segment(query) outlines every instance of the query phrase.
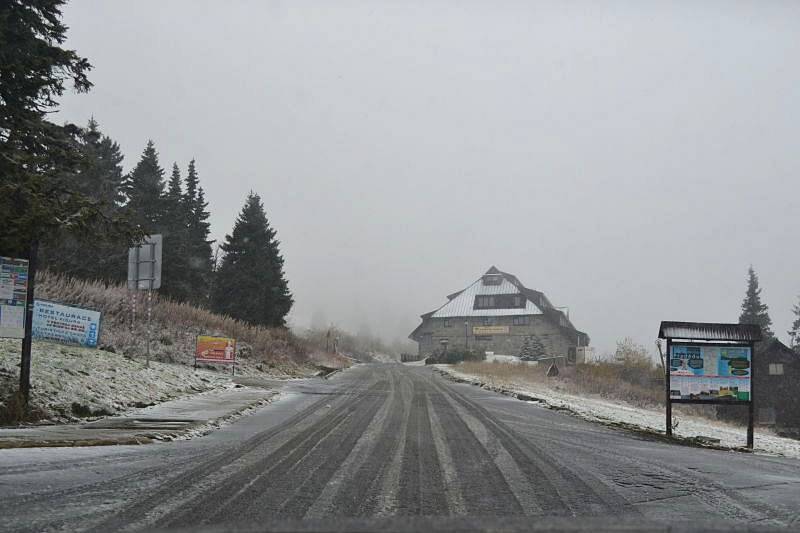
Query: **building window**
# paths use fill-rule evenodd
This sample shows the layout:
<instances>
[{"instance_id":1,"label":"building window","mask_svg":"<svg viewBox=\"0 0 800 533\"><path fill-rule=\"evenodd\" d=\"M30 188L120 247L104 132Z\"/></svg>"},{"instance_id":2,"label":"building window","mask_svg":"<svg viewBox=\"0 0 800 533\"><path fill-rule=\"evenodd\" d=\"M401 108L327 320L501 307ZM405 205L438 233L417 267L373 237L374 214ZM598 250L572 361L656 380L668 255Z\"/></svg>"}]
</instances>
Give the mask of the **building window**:
<instances>
[{"instance_id":1,"label":"building window","mask_svg":"<svg viewBox=\"0 0 800 533\"><path fill-rule=\"evenodd\" d=\"M495 295L479 295L475 296L473 309L518 309L525 308L526 304L526 299L522 296L518 294L499 294Z\"/></svg>"},{"instance_id":2,"label":"building window","mask_svg":"<svg viewBox=\"0 0 800 533\"><path fill-rule=\"evenodd\" d=\"M451 323L450 319L445 318L443 322L443 326L446 328L451 327Z\"/></svg>"},{"instance_id":3,"label":"building window","mask_svg":"<svg viewBox=\"0 0 800 533\"><path fill-rule=\"evenodd\" d=\"M483 276L483 285L501 285L502 281L502 276L495 274L492 274Z\"/></svg>"},{"instance_id":4,"label":"building window","mask_svg":"<svg viewBox=\"0 0 800 533\"><path fill-rule=\"evenodd\" d=\"M516 326L520 326L529 325L530 323L530 317L526 315L515 315L512 319L512 324Z\"/></svg>"},{"instance_id":5,"label":"building window","mask_svg":"<svg viewBox=\"0 0 800 533\"><path fill-rule=\"evenodd\" d=\"M483 325L486 326L493 326L495 323L495 321L494 317L484 317L483 320Z\"/></svg>"},{"instance_id":6,"label":"building window","mask_svg":"<svg viewBox=\"0 0 800 533\"><path fill-rule=\"evenodd\" d=\"M781 363L770 363L769 366L769 374L772 375L784 375L784 371L783 364Z\"/></svg>"},{"instance_id":7,"label":"building window","mask_svg":"<svg viewBox=\"0 0 800 533\"><path fill-rule=\"evenodd\" d=\"M487 309L495 307L495 300L494 296L476 296L475 308L480 309Z\"/></svg>"}]
</instances>

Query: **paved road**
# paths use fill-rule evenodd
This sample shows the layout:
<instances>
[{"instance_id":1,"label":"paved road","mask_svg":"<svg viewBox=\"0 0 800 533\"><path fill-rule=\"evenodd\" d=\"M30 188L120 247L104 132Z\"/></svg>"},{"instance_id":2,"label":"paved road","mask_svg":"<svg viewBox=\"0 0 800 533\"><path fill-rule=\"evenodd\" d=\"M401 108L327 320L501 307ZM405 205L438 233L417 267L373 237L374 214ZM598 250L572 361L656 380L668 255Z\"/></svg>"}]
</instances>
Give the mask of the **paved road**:
<instances>
[{"instance_id":1,"label":"paved road","mask_svg":"<svg viewBox=\"0 0 800 533\"><path fill-rule=\"evenodd\" d=\"M97 531L218 527L327 530L503 527L509 530L551 526L596 528L603 525L676 523L691 527L713 524L752 524L800 527L800 465L799 461L692 448L649 441L463 384L454 384L424 368L394 364L363 365L329 379L289 384L281 401L208 436L184 442L143 446L0 451L0 530L38 531L52 529Z\"/></svg>"}]
</instances>

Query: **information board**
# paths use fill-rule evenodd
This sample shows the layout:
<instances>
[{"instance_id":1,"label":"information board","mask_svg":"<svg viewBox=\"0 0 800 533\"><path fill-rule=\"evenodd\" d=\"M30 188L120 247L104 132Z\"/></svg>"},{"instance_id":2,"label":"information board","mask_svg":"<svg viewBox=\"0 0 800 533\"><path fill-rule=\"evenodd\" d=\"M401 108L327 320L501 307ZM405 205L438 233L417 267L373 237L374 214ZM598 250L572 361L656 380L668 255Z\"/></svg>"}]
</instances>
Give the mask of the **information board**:
<instances>
[{"instance_id":1,"label":"information board","mask_svg":"<svg viewBox=\"0 0 800 533\"><path fill-rule=\"evenodd\" d=\"M88 347L97 347L100 330L101 312L70 306L42 300L35 300L34 305L32 327L32 336L37 339L54 341L69 344L75 344Z\"/></svg>"},{"instance_id":2,"label":"information board","mask_svg":"<svg viewBox=\"0 0 800 533\"><path fill-rule=\"evenodd\" d=\"M708 345L694 345L672 344L670 350L670 399L677 400L708 401L730 401L749 402L751 390L752 352L750 346Z\"/></svg>"},{"instance_id":3,"label":"information board","mask_svg":"<svg viewBox=\"0 0 800 533\"><path fill-rule=\"evenodd\" d=\"M0 256L0 337L23 339L25 335L25 322L28 279L28 260Z\"/></svg>"},{"instance_id":4,"label":"information board","mask_svg":"<svg viewBox=\"0 0 800 533\"><path fill-rule=\"evenodd\" d=\"M235 352L236 343L235 339L222 337L208 336L198 336L196 343L196 353L195 358L196 362L207 362L223 364L231 364L235 363Z\"/></svg>"}]
</instances>

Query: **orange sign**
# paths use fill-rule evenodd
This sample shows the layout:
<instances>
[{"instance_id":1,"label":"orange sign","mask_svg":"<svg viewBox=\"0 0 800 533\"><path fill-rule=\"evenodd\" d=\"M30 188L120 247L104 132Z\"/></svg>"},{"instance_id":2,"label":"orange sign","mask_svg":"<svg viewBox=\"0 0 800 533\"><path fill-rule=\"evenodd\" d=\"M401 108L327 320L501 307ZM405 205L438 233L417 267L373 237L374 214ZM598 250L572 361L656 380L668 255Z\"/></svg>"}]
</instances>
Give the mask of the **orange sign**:
<instances>
[{"instance_id":1,"label":"orange sign","mask_svg":"<svg viewBox=\"0 0 800 533\"><path fill-rule=\"evenodd\" d=\"M235 339L222 337L206 336L198 336L196 343L196 350L195 359L199 362L226 363L235 364L235 349L236 343Z\"/></svg>"}]
</instances>

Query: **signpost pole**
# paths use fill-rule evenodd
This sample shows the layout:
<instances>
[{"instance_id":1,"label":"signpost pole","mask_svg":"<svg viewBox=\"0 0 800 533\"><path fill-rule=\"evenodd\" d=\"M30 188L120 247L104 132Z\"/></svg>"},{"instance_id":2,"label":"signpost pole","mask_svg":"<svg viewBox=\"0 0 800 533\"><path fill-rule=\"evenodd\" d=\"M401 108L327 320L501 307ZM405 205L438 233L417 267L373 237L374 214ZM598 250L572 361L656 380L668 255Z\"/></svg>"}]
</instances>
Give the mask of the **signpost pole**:
<instances>
[{"instance_id":1,"label":"signpost pole","mask_svg":"<svg viewBox=\"0 0 800 533\"><path fill-rule=\"evenodd\" d=\"M133 289L132 304L132 313L131 330L132 334L135 330L135 326L137 307L137 295L139 288L138 286L139 282L139 262L140 258L139 255L140 249L138 246L134 248L135 252L135 256L134 271L133 278L135 285Z\"/></svg>"},{"instance_id":2,"label":"signpost pole","mask_svg":"<svg viewBox=\"0 0 800 533\"><path fill-rule=\"evenodd\" d=\"M747 448L753 449L754 445L754 407L755 365L755 343L751 343L750 346L751 353L750 370L750 392L748 408L748 419L747 442Z\"/></svg>"},{"instance_id":3,"label":"signpost pole","mask_svg":"<svg viewBox=\"0 0 800 533\"><path fill-rule=\"evenodd\" d=\"M24 323L24 335L22 343L20 374L20 384L19 389L25 406L27 406L30 394L30 380L32 337L32 331L34 296L36 267L38 251L38 241L34 241L31 245L29 255L26 300L26 307Z\"/></svg>"},{"instance_id":4,"label":"signpost pole","mask_svg":"<svg viewBox=\"0 0 800 533\"><path fill-rule=\"evenodd\" d=\"M666 350L666 363L664 367L665 373L665 394L666 416L666 435L670 437L672 436L672 405L670 395L671 384L670 381L670 369L671 363L670 359L672 356L671 343L671 339L667 339Z\"/></svg>"}]
</instances>

